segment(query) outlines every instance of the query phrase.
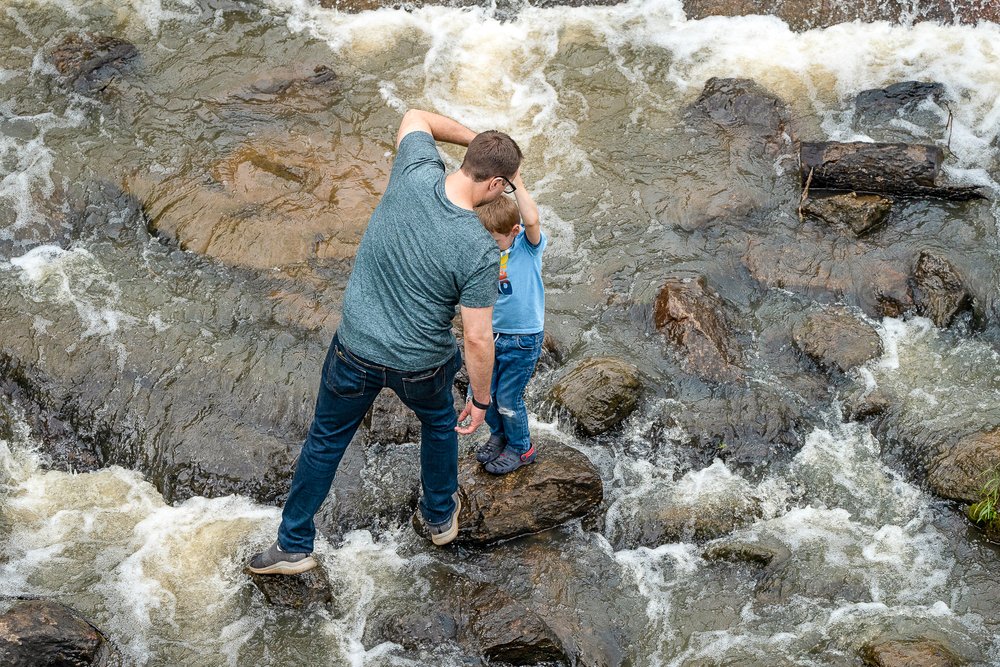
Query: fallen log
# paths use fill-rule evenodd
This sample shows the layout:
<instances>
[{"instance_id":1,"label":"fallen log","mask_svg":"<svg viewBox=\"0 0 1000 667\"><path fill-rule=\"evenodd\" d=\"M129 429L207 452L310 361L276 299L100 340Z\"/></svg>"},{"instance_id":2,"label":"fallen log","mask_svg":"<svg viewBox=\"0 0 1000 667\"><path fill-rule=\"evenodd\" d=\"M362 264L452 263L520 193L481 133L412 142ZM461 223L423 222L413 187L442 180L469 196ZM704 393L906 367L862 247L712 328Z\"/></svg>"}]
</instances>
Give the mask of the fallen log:
<instances>
[{"instance_id":1,"label":"fallen log","mask_svg":"<svg viewBox=\"0 0 1000 667\"><path fill-rule=\"evenodd\" d=\"M810 188L817 190L828 190L894 194L904 196L926 196L952 200L966 200L986 197L979 187L935 184L945 154L939 146L919 144L854 142L801 142L800 147L800 172L803 184L811 175Z\"/></svg>"}]
</instances>

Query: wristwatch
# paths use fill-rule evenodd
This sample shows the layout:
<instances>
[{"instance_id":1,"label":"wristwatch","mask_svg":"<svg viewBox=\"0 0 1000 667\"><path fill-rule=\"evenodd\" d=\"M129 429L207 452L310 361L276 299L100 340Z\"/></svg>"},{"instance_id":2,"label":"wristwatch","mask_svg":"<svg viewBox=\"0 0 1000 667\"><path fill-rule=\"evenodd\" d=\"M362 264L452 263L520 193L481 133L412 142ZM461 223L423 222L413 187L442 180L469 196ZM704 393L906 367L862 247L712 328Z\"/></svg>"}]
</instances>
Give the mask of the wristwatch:
<instances>
[{"instance_id":1,"label":"wristwatch","mask_svg":"<svg viewBox=\"0 0 1000 667\"><path fill-rule=\"evenodd\" d=\"M470 399L473 405L478 409L485 410L489 408L490 403L488 402L484 404L477 401L474 396L470 394Z\"/></svg>"}]
</instances>

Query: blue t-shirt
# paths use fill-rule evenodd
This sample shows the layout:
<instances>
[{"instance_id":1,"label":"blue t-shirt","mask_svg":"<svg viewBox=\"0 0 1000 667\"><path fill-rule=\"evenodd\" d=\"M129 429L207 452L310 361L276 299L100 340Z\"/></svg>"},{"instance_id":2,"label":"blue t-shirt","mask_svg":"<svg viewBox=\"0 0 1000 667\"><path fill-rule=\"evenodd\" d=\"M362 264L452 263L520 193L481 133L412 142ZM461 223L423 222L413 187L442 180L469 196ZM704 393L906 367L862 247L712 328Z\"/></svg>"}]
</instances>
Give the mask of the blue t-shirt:
<instances>
[{"instance_id":1,"label":"blue t-shirt","mask_svg":"<svg viewBox=\"0 0 1000 667\"><path fill-rule=\"evenodd\" d=\"M445 194L445 167L431 134L417 130L406 135L400 143L386 191L372 215L358 251L345 295L339 337L351 352L370 361L403 371L419 371L442 365L455 354L456 345L451 326L457 305L480 309L494 304L499 251L493 237L487 232L474 212L455 206Z\"/></svg>"},{"instance_id":2,"label":"blue t-shirt","mask_svg":"<svg viewBox=\"0 0 1000 667\"><path fill-rule=\"evenodd\" d=\"M541 272L542 266L542 255L547 243L547 238L543 232L538 245L531 245L522 229L514 240L508 251L501 253L500 260L499 294L494 308L493 321L493 328L495 332L507 334L530 334L543 332L544 326L544 289Z\"/></svg>"}]
</instances>

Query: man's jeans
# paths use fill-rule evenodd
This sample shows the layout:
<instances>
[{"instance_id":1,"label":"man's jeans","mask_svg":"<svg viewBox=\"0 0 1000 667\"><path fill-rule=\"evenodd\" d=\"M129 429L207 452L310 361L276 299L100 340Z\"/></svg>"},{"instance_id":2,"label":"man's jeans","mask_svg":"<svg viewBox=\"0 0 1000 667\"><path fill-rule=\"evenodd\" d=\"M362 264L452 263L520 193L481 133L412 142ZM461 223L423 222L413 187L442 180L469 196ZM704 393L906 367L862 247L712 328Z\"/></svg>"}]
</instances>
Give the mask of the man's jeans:
<instances>
[{"instance_id":1,"label":"man's jeans","mask_svg":"<svg viewBox=\"0 0 1000 667\"><path fill-rule=\"evenodd\" d=\"M527 452L531 446L527 412L523 397L525 389L532 376L542 348L543 336L542 332L535 334L497 334L495 341L495 358L491 389L491 403L485 416L492 435L505 438L508 449L519 454Z\"/></svg>"},{"instance_id":2,"label":"man's jeans","mask_svg":"<svg viewBox=\"0 0 1000 667\"><path fill-rule=\"evenodd\" d=\"M426 521L436 524L448 520L455 507L452 495L457 489L458 453L457 420L452 391L454 377L461 364L460 353L440 367L424 371L404 372L378 365L351 354L335 335L324 363L314 419L298 460L278 534L280 549L291 552L312 552L316 532L313 517L327 496L342 456L368 410L382 389L390 387L421 421L421 480L423 493L419 508Z\"/></svg>"}]
</instances>

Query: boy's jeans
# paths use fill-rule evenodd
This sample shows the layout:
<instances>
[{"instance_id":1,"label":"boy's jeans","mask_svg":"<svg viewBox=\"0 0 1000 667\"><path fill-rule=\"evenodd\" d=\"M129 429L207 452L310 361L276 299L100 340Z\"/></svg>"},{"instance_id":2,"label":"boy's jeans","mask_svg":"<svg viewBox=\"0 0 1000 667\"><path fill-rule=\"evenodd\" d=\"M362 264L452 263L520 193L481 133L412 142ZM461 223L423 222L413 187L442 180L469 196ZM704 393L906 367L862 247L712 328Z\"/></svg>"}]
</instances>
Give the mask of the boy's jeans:
<instances>
[{"instance_id":1,"label":"boy's jeans","mask_svg":"<svg viewBox=\"0 0 1000 667\"><path fill-rule=\"evenodd\" d=\"M491 403L485 418L492 435L504 437L510 450L519 454L527 452L531 448L527 411L523 398L524 391L532 376L542 348L543 332L535 334L496 334L495 345L495 358L491 389Z\"/></svg>"},{"instance_id":2,"label":"boy's jeans","mask_svg":"<svg viewBox=\"0 0 1000 667\"><path fill-rule=\"evenodd\" d=\"M312 552L316 532L313 517L327 496L342 456L368 410L381 390L390 387L421 421L421 469L422 495L420 509L425 521L439 523L449 519L455 507L451 496L457 489L458 454L457 421L452 388L454 377L461 364L460 353L440 367L424 371L406 372L384 367L357 357L348 351L335 335L324 363L314 419L298 460L278 532L280 549L291 552Z\"/></svg>"}]
</instances>

